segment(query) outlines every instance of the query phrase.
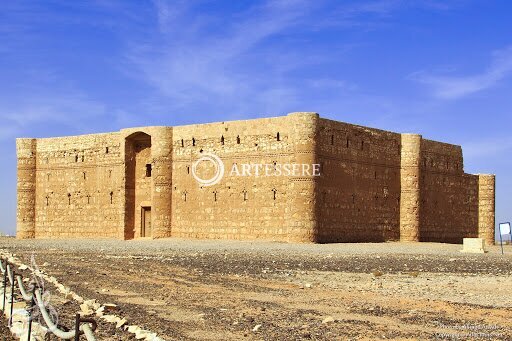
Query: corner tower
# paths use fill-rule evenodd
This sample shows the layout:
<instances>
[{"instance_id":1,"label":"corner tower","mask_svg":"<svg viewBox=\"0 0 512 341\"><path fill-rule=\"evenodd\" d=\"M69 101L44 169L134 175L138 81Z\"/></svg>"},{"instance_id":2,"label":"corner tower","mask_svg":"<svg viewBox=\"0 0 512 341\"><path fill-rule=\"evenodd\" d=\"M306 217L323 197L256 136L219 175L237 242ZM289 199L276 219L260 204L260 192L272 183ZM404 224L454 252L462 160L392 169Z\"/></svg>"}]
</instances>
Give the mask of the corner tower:
<instances>
[{"instance_id":1,"label":"corner tower","mask_svg":"<svg viewBox=\"0 0 512 341\"><path fill-rule=\"evenodd\" d=\"M300 177L290 177L288 186L290 193L288 197L289 202L287 215L288 229L288 238L290 241L311 242L316 242L318 238L317 185L317 179L313 176L304 176ZM312 165L318 163L319 114L311 112L296 112L288 114L294 135L293 139L294 157L292 163Z\"/></svg>"},{"instance_id":2,"label":"corner tower","mask_svg":"<svg viewBox=\"0 0 512 341\"><path fill-rule=\"evenodd\" d=\"M479 174L478 177L478 237L484 239L486 245L494 245L495 241L495 175L487 174Z\"/></svg>"},{"instance_id":3,"label":"corner tower","mask_svg":"<svg viewBox=\"0 0 512 341\"><path fill-rule=\"evenodd\" d=\"M22 239L35 238L35 215L36 193L36 148L37 144L36 139L26 138L21 138L16 140L17 158L17 228L16 237Z\"/></svg>"},{"instance_id":4,"label":"corner tower","mask_svg":"<svg viewBox=\"0 0 512 341\"><path fill-rule=\"evenodd\" d=\"M400 241L413 242L419 241L420 227L420 196L421 164L421 146L422 136L417 134L401 134L401 150L400 181L401 186L400 195Z\"/></svg>"}]
</instances>

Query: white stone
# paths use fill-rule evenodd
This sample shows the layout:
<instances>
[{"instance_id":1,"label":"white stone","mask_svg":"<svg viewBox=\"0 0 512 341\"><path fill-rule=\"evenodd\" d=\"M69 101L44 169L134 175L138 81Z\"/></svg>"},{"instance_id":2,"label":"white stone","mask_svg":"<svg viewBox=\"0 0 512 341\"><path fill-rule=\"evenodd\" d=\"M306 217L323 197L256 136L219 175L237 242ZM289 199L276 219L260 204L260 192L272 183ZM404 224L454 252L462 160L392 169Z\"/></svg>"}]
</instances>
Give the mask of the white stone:
<instances>
[{"instance_id":1,"label":"white stone","mask_svg":"<svg viewBox=\"0 0 512 341\"><path fill-rule=\"evenodd\" d=\"M482 238L463 238L463 250L461 250L461 252L468 253L486 253L484 239Z\"/></svg>"},{"instance_id":2,"label":"white stone","mask_svg":"<svg viewBox=\"0 0 512 341\"><path fill-rule=\"evenodd\" d=\"M334 322L334 318L332 316L328 316L322 320L322 323L325 324L330 322Z\"/></svg>"},{"instance_id":3,"label":"white stone","mask_svg":"<svg viewBox=\"0 0 512 341\"><path fill-rule=\"evenodd\" d=\"M124 319L121 319L117 322L116 327L116 328L120 328L127 323L127 320L123 318Z\"/></svg>"}]
</instances>

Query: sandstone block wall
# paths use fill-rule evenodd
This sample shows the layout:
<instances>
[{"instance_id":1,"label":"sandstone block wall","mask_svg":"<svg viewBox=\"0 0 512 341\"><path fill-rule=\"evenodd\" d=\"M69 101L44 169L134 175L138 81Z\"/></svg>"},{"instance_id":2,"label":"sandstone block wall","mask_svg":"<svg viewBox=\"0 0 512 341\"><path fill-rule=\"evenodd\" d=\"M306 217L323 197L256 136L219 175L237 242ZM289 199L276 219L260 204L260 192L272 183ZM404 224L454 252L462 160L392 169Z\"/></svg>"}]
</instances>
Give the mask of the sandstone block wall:
<instances>
[{"instance_id":1,"label":"sandstone block wall","mask_svg":"<svg viewBox=\"0 0 512 341\"><path fill-rule=\"evenodd\" d=\"M245 239L258 238L279 240L314 241L315 216L313 211L314 193L314 180L310 177L300 177L230 176L234 164L238 166L244 163L263 164L310 162L315 159L313 150L318 114L305 114L246 121L224 122L201 125L174 127L172 195L172 235L185 238L214 238ZM225 176L219 184L207 187L200 187L192 175L191 169L193 162L199 158L203 152L215 153L223 160L225 167Z\"/></svg>"},{"instance_id":2,"label":"sandstone block wall","mask_svg":"<svg viewBox=\"0 0 512 341\"><path fill-rule=\"evenodd\" d=\"M478 238L483 238L487 245L493 245L495 241L495 176L488 174L479 174L478 179Z\"/></svg>"},{"instance_id":3,"label":"sandstone block wall","mask_svg":"<svg viewBox=\"0 0 512 341\"><path fill-rule=\"evenodd\" d=\"M399 207L400 199L400 134L393 133L334 121L322 119L319 136L319 160L323 174L319 179L318 198L318 220L320 235L319 242L343 242L398 240L400 234L399 227L400 215Z\"/></svg>"},{"instance_id":4,"label":"sandstone block wall","mask_svg":"<svg viewBox=\"0 0 512 341\"><path fill-rule=\"evenodd\" d=\"M35 200L33 208L35 212L35 219L34 238L66 238L79 236L86 237L98 237L103 238L118 237L118 231L123 227L123 173L124 165L120 158L119 133L110 133L60 138L36 139L32 161L35 166L35 185L33 193Z\"/></svg>"},{"instance_id":5,"label":"sandstone block wall","mask_svg":"<svg viewBox=\"0 0 512 341\"><path fill-rule=\"evenodd\" d=\"M422 139L421 135L411 134L402 134L401 139L401 151L400 174L401 189L400 192L400 241L419 241L421 226L420 216L421 204L421 189L423 182L420 162L422 151Z\"/></svg>"},{"instance_id":6,"label":"sandstone block wall","mask_svg":"<svg viewBox=\"0 0 512 341\"><path fill-rule=\"evenodd\" d=\"M463 237L482 237L489 244L494 243L494 176L464 174L461 147L424 139L419 135L394 133L320 118L317 113L301 112L279 117L172 127L143 127L126 129L113 133L54 138L17 140L18 166L18 187L17 238L117 238L121 239L177 237L190 238L254 239L309 242L346 242L399 240L414 241L462 242ZM238 176L231 171L243 164L295 164L320 164L320 176L266 176L262 175ZM213 152L220 157L225 168L224 178L214 186L200 186L191 173L196 159ZM211 163L199 163L199 172L207 179L216 170Z\"/></svg>"},{"instance_id":7,"label":"sandstone block wall","mask_svg":"<svg viewBox=\"0 0 512 341\"><path fill-rule=\"evenodd\" d=\"M36 148L37 144L36 139L17 139L17 173L18 177L17 186L17 238L35 238L36 214L36 152Z\"/></svg>"},{"instance_id":8,"label":"sandstone block wall","mask_svg":"<svg viewBox=\"0 0 512 341\"><path fill-rule=\"evenodd\" d=\"M121 235L125 239L145 237L156 238L171 237L172 179L172 157L173 127L144 127L142 128L131 128L121 130L120 136L122 149L122 158L124 162L124 179L123 183L124 193L124 224ZM144 222L144 210L150 210L149 221Z\"/></svg>"},{"instance_id":9,"label":"sandstone block wall","mask_svg":"<svg viewBox=\"0 0 512 341\"><path fill-rule=\"evenodd\" d=\"M421 226L420 241L425 241L462 243L463 237L476 237L478 233L477 225L478 215L478 182L476 176L464 174L463 169L462 148L458 146L422 139L421 164L422 182L421 191Z\"/></svg>"}]
</instances>

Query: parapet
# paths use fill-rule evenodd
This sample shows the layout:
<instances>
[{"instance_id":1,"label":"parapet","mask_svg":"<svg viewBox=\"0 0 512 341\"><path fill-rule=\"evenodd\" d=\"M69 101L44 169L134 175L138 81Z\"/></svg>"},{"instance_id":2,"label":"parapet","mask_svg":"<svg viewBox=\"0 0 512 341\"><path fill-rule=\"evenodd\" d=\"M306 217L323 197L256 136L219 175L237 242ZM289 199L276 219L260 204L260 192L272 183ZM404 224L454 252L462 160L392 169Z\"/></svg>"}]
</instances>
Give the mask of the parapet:
<instances>
[{"instance_id":1,"label":"parapet","mask_svg":"<svg viewBox=\"0 0 512 341\"><path fill-rule=\"evenodd\" d=\"M17 157L20 158L28 158L35 157L36 153L37 139L33 138L17 138L16 141L16 145Z\"/></svg>"}]
</instances>

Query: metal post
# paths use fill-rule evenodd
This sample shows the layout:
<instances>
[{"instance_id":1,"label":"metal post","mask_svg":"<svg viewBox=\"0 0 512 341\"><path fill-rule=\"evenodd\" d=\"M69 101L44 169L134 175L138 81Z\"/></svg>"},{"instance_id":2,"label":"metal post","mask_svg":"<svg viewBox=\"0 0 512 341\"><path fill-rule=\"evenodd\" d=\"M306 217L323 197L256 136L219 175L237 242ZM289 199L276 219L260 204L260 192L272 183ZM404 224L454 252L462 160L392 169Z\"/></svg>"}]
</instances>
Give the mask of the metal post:
<instances>
[{"instance_id":1,"label":"metal post","mask_svg":"<svg viewBox=\"0 0 512 341\"><path fill-rule=\"evenodd\" d=\"M75 341L79 341L80 335L80 315L78 312L75 317L75 335L74 339Z\"/></svg>"},{"instance_id":2,"label":"metal post","mask_svg":"<svg viewBox=\"0 0 512 341\"><path fill-rule=\"evenodd\" d=\"M5 269L3 281L3 300L2 307L3 313L5 313L5 309L6 293L6 288L7 274L8 268L7 270L8 262L6 258L5 261Z\"/></svg>"},{"instance_id":3,"label":"metal post","mask_svg":"<svg viewBox=\"0 0 512 341\"><path fill-rule=\"evenodd\" d=\"M28 337L27 341L30 341L31 339L31 334L33 315L34 315L33 312L35 304L35 294L36 286L33 282L32 297L30 304L28 319Z\"/></svg>"},{"instance_id":4,"label":"metal post","mask_svg":"<svg viewBox=\"0 0 512 341\"><path fill-rule=\"evenodd\" d=\"M12 327L13 308L14 304L14 297L15 281L16 275L14 270L13 269L12 274L13 280L11 286L11 299L10 312L9 323L9 327Z\"/></svg>"},{"instance_id":5,"label":"metal post","mask_svg":"<svg viewBox=\"0 0 512 341\"><path fill-rule=\"evenodd\" d=\"M82 323L86 323L93 324L91 328L93 332L96 331L97 327L97 323L94 319L90 318L82 318L79 313L77 313L75 319L75 336L74 341L79 341L81 332L80 330L80 326Z\"/></svg>"},{"instance_id":6,"label":"metal post","mask_svg":"<svg viewBox=\"0 0 512 341\"><path fill-rule=\"evenodd\" d=\"M503 247L502 235L501 230L501 226L499 223L499 231L500 239L501 251L502 255L504 254Z\"/></svg>"}]
</instances>

